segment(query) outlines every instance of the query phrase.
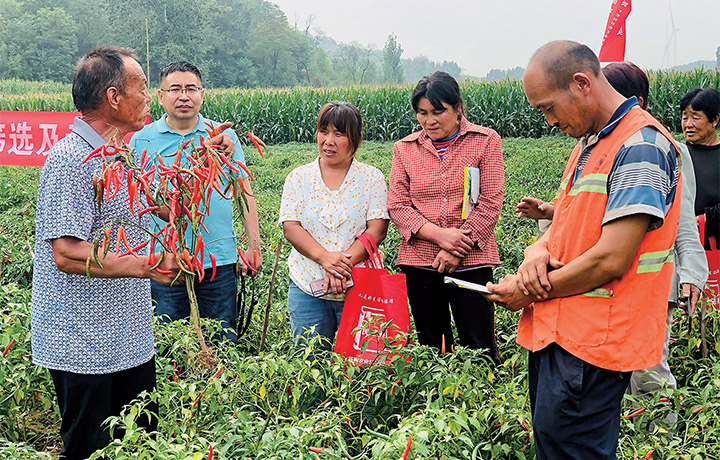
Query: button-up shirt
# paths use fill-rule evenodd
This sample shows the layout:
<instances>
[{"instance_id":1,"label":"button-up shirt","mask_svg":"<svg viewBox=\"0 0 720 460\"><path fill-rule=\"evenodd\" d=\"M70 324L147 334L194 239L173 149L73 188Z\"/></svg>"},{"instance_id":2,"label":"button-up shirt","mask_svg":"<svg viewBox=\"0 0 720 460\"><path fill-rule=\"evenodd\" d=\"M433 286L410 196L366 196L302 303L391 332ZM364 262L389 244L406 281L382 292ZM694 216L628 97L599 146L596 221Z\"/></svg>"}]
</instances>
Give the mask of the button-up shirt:
<instances>
[{"instance_id":1,"label":"button-up shirt","mask_svg":"<svg viewBox=\"0 0 720 460\"><path fill-rule=\"evenodd\" d=\"M352 244L357 236L366 230L368 220L381 219L388 219L387 206L387 188L383 174L379 169L354 160L338 190L330 190L323 182L318 159L292 171L286 178L282 193L282 199L279 214L281 223L285 221L298 221L319 244L328 251L346 251ZM321 265L306 257L293 248L288 261L289 276L296 285L306 293L311 294L310 283L325 276L325 271ZM330 295L324 298L339 300L344 298L344 294L340 296Z\"/></svg>"},{"instance_id":2,"label":"button-up shirt","mask_svg":"<svg viewBox=\"0 0 720 460\"><path fill-rule=\"evenodd\" d=\"M471 229L470 237L474 244L472 250L460 261L459 268L500 263L494 231L502 204L504 184L504 169L500 137L494 130L470 123L462 117L458 135L440 158L425 131L418 131L395 143L390 178L388 205L390 216L402 236L402 240L398 251L397 264L429 268L440 250L438 244L414 236L428 221L442 228ZM477 167L480 171L480 193L477 204L466 219L462 219L465 167Z\"/></svg>"}]
</instances>

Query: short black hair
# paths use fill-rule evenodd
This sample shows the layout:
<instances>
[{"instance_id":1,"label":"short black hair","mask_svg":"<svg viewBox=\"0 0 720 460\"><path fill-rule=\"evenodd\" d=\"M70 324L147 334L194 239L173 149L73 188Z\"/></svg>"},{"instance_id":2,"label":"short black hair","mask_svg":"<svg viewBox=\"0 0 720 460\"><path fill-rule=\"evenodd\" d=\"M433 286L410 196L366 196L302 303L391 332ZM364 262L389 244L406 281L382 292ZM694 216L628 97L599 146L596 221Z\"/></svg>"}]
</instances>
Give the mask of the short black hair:
<instances>
[{"instance_id":1,"label":"short black hair","mask_svg":"<svg viewBox=\"0 0 720 460\"><path fill-rule=\"evenodd\" d=\"M411 102L413 110L417 113L420 99L427 98L435 109L441 110L445 110L444 103L449 105L459 112L463 112L463 101L458 82L449 73L442 71L437 71L433 73L425 76L417 83L411 97Z\"/></svg>"},{"instance_id":2,"label":"short black hair","mask_svg":"<svg viewBox=\"0 0 720 460\"><path fill-rule=\"evenodd\" d=\"M680 100L680 111L681 113L689 107L695 111L702 111L711 123L717 120L720 115L720 92L713 88L694 88L686 93Z\"/></svg>"},{"instance_id":3,"label":"short black hair","mask_svg":"<svg viewBox=\"0 0 720 460\"><path fill-rule=\"evenodd\" d=\"M101 46L88 51L77 63L73 79L72 90L73 101L76 108L81 112L96 110L102 105L107 89L114 86L120 93L124 94L127 82L124 76L124 59L128 57L137 60L137 56L132 49L112 46Z\"/></svg>"},{"instance_id":4,"label":"short black hair","mask_svg":"<svg viewBox=\"0 0 720 460\"><path fill-rule=\"evenodd\" d=\"M353 104L343 101L331 101L322 106L318 115L316 130L316 134L331 125L338 131L346 135L348 138L352 154L354 155L361 145L363 138L363 123L360 111Z\"/></svg>"},{"instance_id":5,"label":"short black hair","mask_svg":"<svg viewBox=\"0 0 720 460\"><path fill-rule=\"evenodd\" d=\"M537 56L540 58L541 67L549 83L555 89L567 90L573 80L574 74L579 72L588 73L595 77L600 76L601 69L599 59L591 49L586 45L571 41L563 40L548 43L539 49L533 59Z\"/></svg>"},{"instance_id":6,"label":"short black hair","mask_svg":"<svg viewBox=\"0 0 720 460\"><path fill-rule=\"evenodd\" d=\"M178 61L168 64L162 68L159 74L159 80L160 84L169 74L176 72L190 72L196 75L201 83L202 81L201 74L198 68L194 65L186 61Z\"/></svg>"},{"instance_id":7,"label":"short black hair","mask_svg":"<svg viewBox=\"0 0 720 460\"><path fill-rule=\"evenodd\" d=\"M649 90L649 83L647 75L641 69L631 62L620 62L610 63L601 70L612 87L626 98L635 97L642 98L643 102L642 108L646 109L648 104Z\"/></svg>"}]
</instances>

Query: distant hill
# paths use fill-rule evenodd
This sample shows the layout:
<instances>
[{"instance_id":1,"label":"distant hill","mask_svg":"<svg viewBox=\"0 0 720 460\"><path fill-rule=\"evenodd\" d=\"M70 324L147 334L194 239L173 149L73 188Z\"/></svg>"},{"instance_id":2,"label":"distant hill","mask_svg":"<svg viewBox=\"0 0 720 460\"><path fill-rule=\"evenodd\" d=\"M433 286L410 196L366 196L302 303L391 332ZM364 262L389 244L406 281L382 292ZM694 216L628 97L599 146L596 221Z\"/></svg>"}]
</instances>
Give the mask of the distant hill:
<instances>
[{"instance_id":1,"label":"distant hill","mask_svg":"<svg viewBox=\"0 0 720 460\"><path fill-rule=\"evenodd\" d=\"M481 78L481 80L491 81L502 80L507 78L522 79L523 74L525 69L519 66L511 69L491 69L485 77Z\"/></svg>"},{"instance_id":2,"label":"distant hill","mask_svg":"<svg viewBox=\"0 0 720 460\"><path fill-rule=\"evenodd\" d=\"M690 63L676 66L672 67L670 70L684 71L693 70L697 68L709 69L713 69L717 67L717 62L712 60L698 60Z\"/></svg>"},{"instance_id":3,"label":"distant hill","mask_svg":"<svg viewBox=\"0 0 720 460\"><path fill-rule=\"evenodd\" d=\"M446 71L459 80L467 77L462 74L462 68L454 61L448 61L436 62L423 55L419 55L412 58L401 58L401 62L406 82L414 84L424 76L438 70ZM323 34L313 35L311 33L310 38L314 40L318 47L323 50L329 57L339 57L340 53L341 45L332 38ZM379 68L382 68L383 58L383 51L380 49L371 49L369 56L370 60ZM383 46L384 44L374 46Z\"/></svg>"}]
</instances>

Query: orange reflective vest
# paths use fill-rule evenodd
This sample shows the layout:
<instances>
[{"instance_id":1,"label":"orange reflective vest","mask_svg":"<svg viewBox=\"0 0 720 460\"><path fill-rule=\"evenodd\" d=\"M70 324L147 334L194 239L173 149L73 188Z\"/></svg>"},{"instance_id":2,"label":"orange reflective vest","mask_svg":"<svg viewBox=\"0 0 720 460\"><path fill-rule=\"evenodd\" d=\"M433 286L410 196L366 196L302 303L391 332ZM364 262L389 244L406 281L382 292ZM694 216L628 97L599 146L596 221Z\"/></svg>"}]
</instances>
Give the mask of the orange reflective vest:
<instances>
[{"instance_id":1,"label":"orange reflective vest","mask_svg":"<svg viewBox=\"0 0 720 460\"><path fill-rule=\"evenodd\" d=\"M532 351L537 351L554 342L573 355L591 364L608 370L625 371L649 368L660 362L664 343L667 303L673 269L673 247L677 232L680 205L681 185L679 178L674 201L660 228L647 232L641 243L630 268L622 277L583 294L537 302L525 308L518 326L517 343ZM625 142L643 127L652 126L677 147L668 131L646 112L634 107L626 113L615 128L595 145L582 172L575 183L571 184L580 153L580 145L576 147L566 167L558 196L555 201L554 216L548 239L548 248L551 254L566 263L577 258L596 244L601 235L601 226L607 202L607 182L617 153Z\"/></svg>"}]
</instances>

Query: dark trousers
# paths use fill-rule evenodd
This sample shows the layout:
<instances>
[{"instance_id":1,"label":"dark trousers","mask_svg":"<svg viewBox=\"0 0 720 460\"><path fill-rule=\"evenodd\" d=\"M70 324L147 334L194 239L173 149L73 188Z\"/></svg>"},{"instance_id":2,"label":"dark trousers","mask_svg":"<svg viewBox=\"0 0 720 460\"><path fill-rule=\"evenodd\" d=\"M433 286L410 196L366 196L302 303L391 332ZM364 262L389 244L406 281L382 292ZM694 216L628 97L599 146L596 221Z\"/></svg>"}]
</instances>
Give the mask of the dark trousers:
<instances>
[{"instance_id":1,"label":"dark trousers","mask_svg":"<svg viewBox=\"0 0 720 460\"><path fill-rule=\"evenodd\" d=\"M583 459L594 460L615 459L620 426L621 403L632 373L611 371L594 366L572 355L554 343L541 350L529 353L529 386L537 460Z\"/></svg>"},{"instance_id":2,"label":"dark trousers","mask_svg":"<svg viewBox=\"0 0 720 460\"><path fill-rule=\"evenodd\" d=\"M406 276L408 296L418 336L419 343L440 349L443 335L447 351L455 343L451 326L451 311L458 334L459 345L474 349L484 349L493 360L500 362L499 358L494 329L494 305L477 292L444 284L444 275L435 271L403 265L399 267ZM492 268L484 267L454 273L450 276L483 285L492 280Z\"/></svg>"},{"instance_id":3,"label":"dark trousers","mask_svg":"<svg viewBox=\"0 0 720 460\"><path fill-rule=\"evenodd\" d=\"M129 403L143 391L153 391L156 383L155 362L153 357L150 361L137 367L109 374L80 374L50 369L56 391L62 420L60 431L63 444L60 458L68 460L85 459L97 450L106 446L110 441L109 431L102 424L110 416L119 415L123 406ZM157 431L157 420L154 416L150 419L142 415L137 418L137 424L149 431ZM150 403L146 409L156 414L158 410L157 403ZM116 439L122 438L123 432L116 430L114 434Z\"/></svg>"}]
</instances>

